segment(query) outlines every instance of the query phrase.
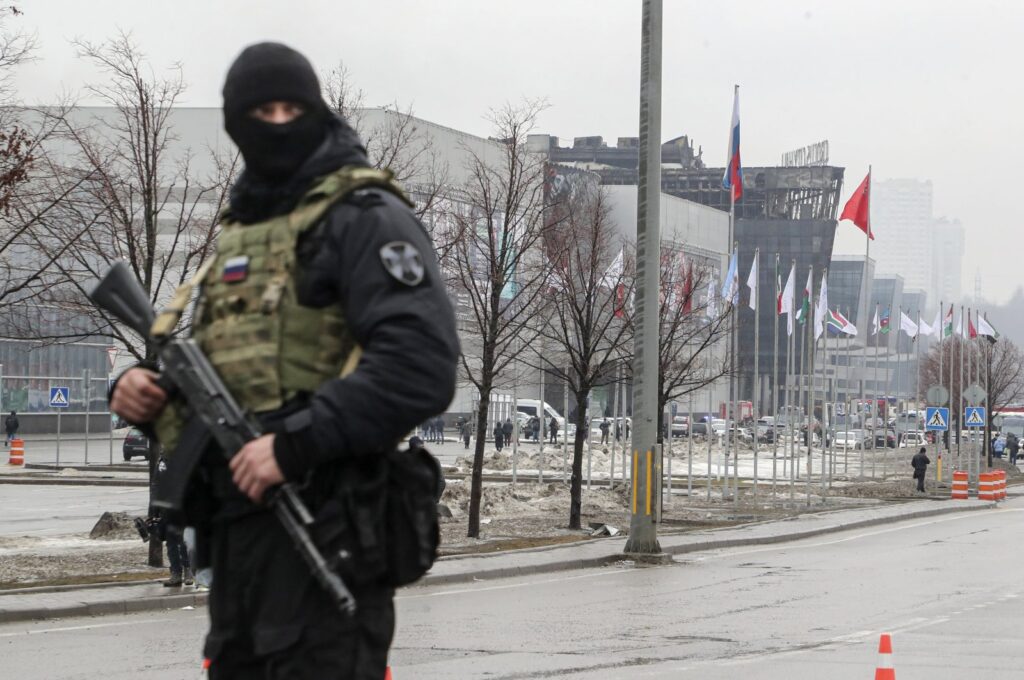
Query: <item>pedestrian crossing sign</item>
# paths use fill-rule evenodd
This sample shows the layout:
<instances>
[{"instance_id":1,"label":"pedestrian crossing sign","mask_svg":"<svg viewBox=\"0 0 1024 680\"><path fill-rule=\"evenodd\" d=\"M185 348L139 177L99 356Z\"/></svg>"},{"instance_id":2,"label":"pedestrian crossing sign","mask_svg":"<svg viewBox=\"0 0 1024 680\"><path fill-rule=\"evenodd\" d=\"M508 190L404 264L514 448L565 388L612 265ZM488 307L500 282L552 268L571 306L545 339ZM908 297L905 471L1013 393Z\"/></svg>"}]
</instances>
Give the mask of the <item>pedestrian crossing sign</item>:
<instances>
[{"instance_id":1,"label":"pedestrian crossing sign","mask_svg":"<svg viewBox=\"0 0 1024 680\"><path fill-rule=\"evenodd\" d=\"M49 406L57 408L69 408L69 387L51 387L49 397Z\"/></svg>"},{"instance_id":2,"label":"pedestrian crossing sign","mask_svg":"<svg viewBox=\"0 0 1024 680\"><path fill-rule=\"evenodd\" d=\"M966 407L964 415L964 423L967 428L975 428L984 427L986 423L986 409L983 407Z\"/></svg>"},{"instance_id":3,"label":"pedestrian crossing sign","mask_svg":"<svg viewBox=\"0 0 1024 680\"><path fill-rule=\"evenodd\" d=\"M926 430L933 431L943 431L948 430L949 416L949 409L941 407L927 407L925 420Z\"/></svg>"}]
</instances>

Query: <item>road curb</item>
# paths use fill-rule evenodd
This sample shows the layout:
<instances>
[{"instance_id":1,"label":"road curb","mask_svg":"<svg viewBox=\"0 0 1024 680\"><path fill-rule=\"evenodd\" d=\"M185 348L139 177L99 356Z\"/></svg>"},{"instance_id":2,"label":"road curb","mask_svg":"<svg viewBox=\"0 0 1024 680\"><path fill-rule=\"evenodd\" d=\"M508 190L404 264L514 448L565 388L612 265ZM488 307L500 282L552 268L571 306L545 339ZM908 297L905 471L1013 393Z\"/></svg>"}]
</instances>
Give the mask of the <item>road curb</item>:
<instances>
[{"instance_id":1,"label":"road curb","mask_svg":"<svg viewBox=\"0 0 1024 680\"><path fill-rule=\"evenodd\" d=\"M0 476L0 484L25 485L53 485L76 486L100 486L123 487L147 487L149 483L145 480L117 479L88 479L68 477L54 478L22 477L15 477L10 475Z\"/></svg>"},{"instance_id":2,"label":"road curb","mask_svg":"<svg viewBox=\"0 0 1024 680\"><path fill-rule=\"evenodd\" d=\"M77 604L64 606L0 610L0 624L110 614L122 614L173 609L189 606L199 607L206 605L208 593L204 591L160 596ZM964 506L952 505L885 517L871 518L775 535L712 540L674 546L663 546L663 552L675 555L738 547L776 544L869 527L960 512L997 508L997 502ZM476 570L452 574L428 574L417 582L414 587L445 585L606 566L629 558L617 550L600 556L562 559L541 564ZM549 550L553 547L529 548L513 552L539 552Z\"/></svg>"}]
</instances>

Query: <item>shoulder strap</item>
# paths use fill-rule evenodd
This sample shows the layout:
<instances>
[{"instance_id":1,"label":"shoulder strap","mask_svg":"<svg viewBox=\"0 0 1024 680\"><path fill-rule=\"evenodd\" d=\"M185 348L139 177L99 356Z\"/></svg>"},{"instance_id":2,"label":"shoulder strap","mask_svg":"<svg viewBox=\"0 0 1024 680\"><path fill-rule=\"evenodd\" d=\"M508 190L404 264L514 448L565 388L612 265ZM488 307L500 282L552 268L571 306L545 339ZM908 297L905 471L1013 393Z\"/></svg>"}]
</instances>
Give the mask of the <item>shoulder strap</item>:
<instances>
[{"instance_id":1,"label":"shoulder strap","mask_svg":"<svg viewBox=\"0 0 1024 680\"><path fill-rule=\"evenodd\" d=\"M192 278L178 286L170 303L156 317L151 327L151 334L154 338L161 339L170 335L179 321L191 298L192 293L195 287L200 285L214 263L215 259L211 255L199 268Z\"/></svg>"},{"instance_id":2,"label":"shoulder strap","mask_svg":"<svg viewBox=\"0 0 1024 680\"><path fill-rule=\"evenodd\" d=\"M380 170L373 168L346 166L320 179L314 186L301 200L291 214L291 225L301 233L318 222L321 217L336 203L341 201L358 190L374 187L385 190L397 197L410 207L415 206L394 180L392 171L386 169Z\"/></svg>"}]
</instances>

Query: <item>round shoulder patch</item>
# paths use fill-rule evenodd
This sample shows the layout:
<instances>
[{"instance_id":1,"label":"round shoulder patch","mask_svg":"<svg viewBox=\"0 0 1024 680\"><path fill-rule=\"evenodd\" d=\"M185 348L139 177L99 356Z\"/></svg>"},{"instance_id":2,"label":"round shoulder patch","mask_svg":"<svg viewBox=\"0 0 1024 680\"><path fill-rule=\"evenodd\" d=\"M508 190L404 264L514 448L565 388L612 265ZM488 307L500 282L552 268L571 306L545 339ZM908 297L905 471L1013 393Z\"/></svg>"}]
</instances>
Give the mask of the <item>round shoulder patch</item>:
<instances>
[{"instance_id":1,"label":"round shoulder patch","mask_svg":"<svg viewBox=\"0 0 1024 680\"><path fill-rule=\"evenodd\" d=\"M424 280L425 268L422 257L417 248L408 242L400 241L386 243L379 251L382 262L386 271L395 279L408 286L417 286Z\"/></svg>"}]
</instances>

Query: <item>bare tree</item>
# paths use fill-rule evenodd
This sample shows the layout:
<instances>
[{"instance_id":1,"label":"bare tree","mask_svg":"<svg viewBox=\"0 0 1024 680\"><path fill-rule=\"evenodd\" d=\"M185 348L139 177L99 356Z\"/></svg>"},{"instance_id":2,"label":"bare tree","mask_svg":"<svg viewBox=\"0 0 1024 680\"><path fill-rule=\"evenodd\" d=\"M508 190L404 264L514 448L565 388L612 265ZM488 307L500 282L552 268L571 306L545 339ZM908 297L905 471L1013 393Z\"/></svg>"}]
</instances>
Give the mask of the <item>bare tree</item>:
<instances>
[{"instance_id":1,"label":"bare tree","mask_svg":"<svg viewBox=\"0 0 1024 680\"><path fill-rule=\"evenodd\" d=\"M390 170L398 183L404 186L416 203L416 212L430 230L440 259L446 256L454 240L450 234L433 229L434 225L444 223L435 219L428 219L448 195L448 168L434 144L433 138L425 128L423 122L416 118L412 105L402 107L396 102L381 108L383 120L371 122L366 114L366 93L356 86L351 73L343 61L324 75L324 95L329 107L347 121L355 129L366 148L369 161L374 168Z\"/></svg>"},{"instance_id":2,"label":"bare tree","mask_svg":"<svg viewBox=\"0 0 1024 680\"><path fill-rule=\"evenodd\" d=\"M36 164L31 184L36 188L36 204L47 206L45 219L36 219L18 238L37 255L46 289L36 295L22 330L33 337L57 340L86 336L111 338L141 360L153 360L155 351L93 307L85 298L85 285L105 272L111 261L122 260L128 264L157 308L211 255L218 214L225 201L238 156L214 158L209 178L197 179L192 150L179 147L171 111L185 89L179 65L172 66L165 76L157 76L129 35L123 33L104 43L75 42L80 57L99 67L107 79L85 89L110 107L104 116L63 106L41 112L54 132ZM158 539L150 543L150 565L162 564L162 549ZM150 469L152 475L157 459L156 443L151 446ZM52 310L59 310L63 321L52 325Z\"/></svg>"},{"instance_id":3,"label":"bare tree","mask_svg":"<svg viewBox=\"0 0 1024 680\"><path fill-rule=\"evenodd\" d=\"M554 348L553 354L539 353L539 361L551 373L566 380L573 397L576 417L570 490L569 529L581 529L583 445L590 433L587 408L590 390L613 382L615 360L627 352L632 336L632 327L627 309L633 287L632 256L627 257L626 248L616 234L604 191L599 187L579 182L573 192L557 206L562 219L550 227L548 252L554 264L546 285L552 292L541 324L541 334Z\"/></svg>"},{"instance_id":4,"label":"bare tree","mask_svg":"<svg viewBox=\"0 0 1024 680\"><path fill-rule=\"evenodd\" d=\"M970 385L961 385L961 357L966 367L969 361L981 377L977 380L987 391L987 409L992 413L1024 399L1024 354L1016 344L1004 338L992 343L982 339L968 340L954 336L934 345L922 360L921 398L929 386L942 385L950 392L951 420L959 422L964 401L960 393ZM940 376L940 360L942 369ZM952 380L950 375L952 366Z\"/></svg>"},{"instance_id":5,"label":"bare tree","mask_svg":"<svg viewBox=\"0 0 1024 680\"><path fill-rule=\"evenodd\" d=\"M464 323L468 337L464 340L461 357L465 378L475 386L479 399L476 415L476 441L474 453L468 531L469 537L478 537L484 449L490 400L500 374L523 352L537 334L528 324L540 301L547 270L542 251L544 230L543 159L527 150L527 137L545 104L529 100L518 105L508 104L490 113L499 150L496 161L468 149L470 178L457 197L460 208L452 214L463 237L455 242L452 252L457 290L468 308Z\"/></svg>"},{"instance_id":6,"label":"bare tree","mask_svg":"<svg viewBox=\"0 0 1024 680\"><path fill-rule=\"evenodd\" d=\"M660 265L660 288L662 292L659 305L660 342L659 347L659 433L665 432L663 418L666 404L716 382L729 373L728 356L726 352L716 352L720 342L729 336L729 314L714 308L711 299L700 295L709 282L716 279L714 270L709 261L702 262L696 257L685 257L683 248L663 241Z\"/></svg>"},{"instance_id":7,"label":"bare tree","mask_svg":"<svg viewBox=\"0 0 1024 680\"><path fill-rule=\"evenodd\" d=\"M46 220L40 220L26 235L31 245L50 263L55 278L41 302L61 308L82 322L67 335L107 335L141 360L152 359L152 351L92 307L83 296L86 282L102 274L112 260L126 261L157 308L212 254L217 215L226 202L228 189L237 165L237 155L218 157L211 149L212 167L207 178L197 178L192 150L181 148L172 120L173 107L186 88L177 64L163 77L157 77L130 35L122 34L104 43L75 42L81 57L98 66L109 79L101 84L87 86L87 91L111 107L108 115L98 116L64 108L45 112L62 144L41 159L38 182L47 192L43 200L54 204ZM46 336L45 329L35 329L37 335Z\"/></svg>"}]
</instances>

